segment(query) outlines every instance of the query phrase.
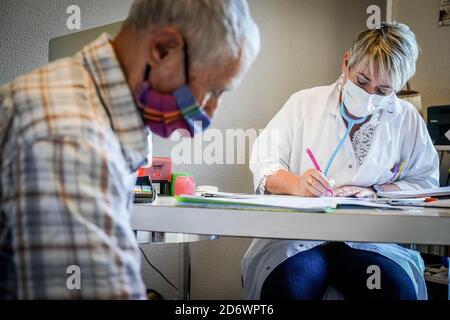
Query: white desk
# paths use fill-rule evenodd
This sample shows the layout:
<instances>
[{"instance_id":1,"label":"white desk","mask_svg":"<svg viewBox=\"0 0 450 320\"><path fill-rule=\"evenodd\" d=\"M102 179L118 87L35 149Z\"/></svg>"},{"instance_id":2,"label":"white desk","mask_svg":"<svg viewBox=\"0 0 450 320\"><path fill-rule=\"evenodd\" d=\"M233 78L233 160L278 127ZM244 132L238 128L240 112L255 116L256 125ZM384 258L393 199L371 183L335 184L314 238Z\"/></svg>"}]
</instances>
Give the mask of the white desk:
<instances>
[{"instance_id":1,"label":"white desk","mask_svg":"<svg viewBox=\"0 0 450 320\"><path fill-rule=\"evenodd\" d=\"M133 207L131 223L133 230L144 231L150 231L238 237L340 241L375 242L418 244L450 245L450 209L411 208L407 211L393 210L363 209L339 209L332 213L280 212L245 210L219 209L188 207L181 206L172 198L159 198L155 204L137 204ZM189 298L190 292L190 259L189 244L180 244L180 251L181 262L180 267L180 297L184 299Z\"/></svg>"},{"instance_id":2,"label":"white desk","mask_svg":"<svg viewBox=\"0 0 450 320\"><path fill-rule=\"evenodd\" d=\"M173 198L161 198L154 204L138 204L133 207L131 224L134 230L211 235L258 238L289 239L371 242L430 244L450 245L450 209L432 209L412 208L407 211L394 210L354 209L339 209L332 213L280 212L245 210L219 209L186 207L178 205Z\"/></svg>"}]
</instances>

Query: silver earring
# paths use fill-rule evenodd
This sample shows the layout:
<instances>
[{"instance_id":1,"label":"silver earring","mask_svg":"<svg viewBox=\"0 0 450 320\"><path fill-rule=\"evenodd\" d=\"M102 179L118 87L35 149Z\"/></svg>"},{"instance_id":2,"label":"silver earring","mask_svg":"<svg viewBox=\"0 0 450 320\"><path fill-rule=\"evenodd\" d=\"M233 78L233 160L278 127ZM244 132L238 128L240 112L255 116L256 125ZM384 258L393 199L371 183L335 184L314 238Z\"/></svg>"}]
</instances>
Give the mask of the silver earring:
<instances>
[{"instance_id":1,"label":"silver earring","mask_svg":"<svg viewBox=\"0 0 450 320\"><path fill-rule=\"evenodd\" d=\"M344 79L345 75L343 74L341 74L340 78L339 76L338 85L338 91L342 91L344 83Z\"/></svg>"}]
</instances>

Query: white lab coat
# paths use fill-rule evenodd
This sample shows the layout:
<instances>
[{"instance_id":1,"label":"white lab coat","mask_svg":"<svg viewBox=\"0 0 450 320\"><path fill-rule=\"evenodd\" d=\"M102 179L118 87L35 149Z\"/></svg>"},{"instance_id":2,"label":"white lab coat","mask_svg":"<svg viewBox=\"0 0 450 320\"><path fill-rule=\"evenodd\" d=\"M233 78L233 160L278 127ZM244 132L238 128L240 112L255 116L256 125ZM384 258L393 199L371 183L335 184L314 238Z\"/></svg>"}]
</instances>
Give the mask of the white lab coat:
<instances>
[{"instance_id":1,"label":"white lab coat","mask_svg":"<svg viewBox=\"0 0 450 320\"><path fill-rule=\"evenodd\" d=\"M253 148L250 166L253 176L256 190L265 176L283 168L295 174L300 174L314 167L305 150L310 147L323 168L347 129L339 112L339 102L340 86L337 82L331 86L319 87L300 91L293 95L260 135ZM356 160L351 142L348 138L329 171L329 176L336 181L335 188L346 185L361 186L369 186L387 183L392 177L391 169L402 160L406 162L403 172L394 182L401 190L439 187L439 162L437 153L433 146L424 122L412 105L397 98L393 98L392 103L382 112L378 126L373 137L371 148L363 164L359 167ZM242 262L245 299L259 299L262 286L267 276L281 263L292 256L321 244L324 241L303 241L255 239L247 251ZM346 242L353 248L376 252L398 263L408 274L414 283L419 299L427 299L427 292L423 276L424 264L418 252L406 249L394 244L354 243Z\"/></svg>"}]
</instances>

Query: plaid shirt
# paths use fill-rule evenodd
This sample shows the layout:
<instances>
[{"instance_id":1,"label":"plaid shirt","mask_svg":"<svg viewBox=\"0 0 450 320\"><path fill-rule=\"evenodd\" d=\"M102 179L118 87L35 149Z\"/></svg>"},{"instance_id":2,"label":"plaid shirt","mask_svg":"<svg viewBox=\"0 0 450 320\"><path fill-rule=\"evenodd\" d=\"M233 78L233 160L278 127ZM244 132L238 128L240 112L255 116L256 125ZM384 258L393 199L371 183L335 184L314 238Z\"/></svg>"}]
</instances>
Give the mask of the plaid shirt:
<instances>
[{"instance_id":1,"label":"plaid shirt","mask_svg":"<svg viewBox=\"0 0 450 320\"><path fill-rule=\"evenodd\" d=\"M137 169L148 161L148 135L108 36L104 34L73 57L57 61L18 78L0 89L0 161L1 168L0 201L0 299L140 299L146 296L140 270L140 258L137 243L130 225L130 212ZM82 288L77 287L77 279Z\"/></svg>"}]
</instances>

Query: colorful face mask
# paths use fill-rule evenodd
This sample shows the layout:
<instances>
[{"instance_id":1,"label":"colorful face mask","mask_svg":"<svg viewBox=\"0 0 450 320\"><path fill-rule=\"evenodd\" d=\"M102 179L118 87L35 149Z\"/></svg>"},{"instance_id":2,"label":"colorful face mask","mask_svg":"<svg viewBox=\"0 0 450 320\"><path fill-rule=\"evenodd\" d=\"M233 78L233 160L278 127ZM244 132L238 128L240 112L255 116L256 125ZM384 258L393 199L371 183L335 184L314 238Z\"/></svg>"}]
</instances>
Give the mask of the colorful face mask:
<instances>
[{"instance_id":1,"label":"colorful face mask","mask_svg":"<svg viewBox=\"0 0 450 320\"><path fill-rule=\"evenodd\" d=\"M187 83L171 94L162 94L153 90L148 84L148 80L150 72L150 68L148 65L145 75L145 82L138 98L138 105L143 117L145 124L150 128L152 132L164 138L170 137L174 131L181 129L181 133L191 137L198 133L206 130L211 124L211 119L202 109L196 100ZM187 44L184 47L184 72L186 81L188 84L189 76L188 72L189 68L189 58Z\"/></svg>"},{"instance_id":2,"label":"colorful face mask","mask_svg":"<svg viewBox=\"0 0 450 320\"><path fill-rule=\"evenodd\" d=\"M148 85L144 85L138 100L139 104L145 124L150 128L152 132L164 138L170 137L173 132L179 129L185 129L180 132L191 137L198 133L205 131L211 124L211 118L204 112L196 101L190 90L188 85L184 85L172 94L161 94L151 89Z\"/></svg>"}]
</instances>

